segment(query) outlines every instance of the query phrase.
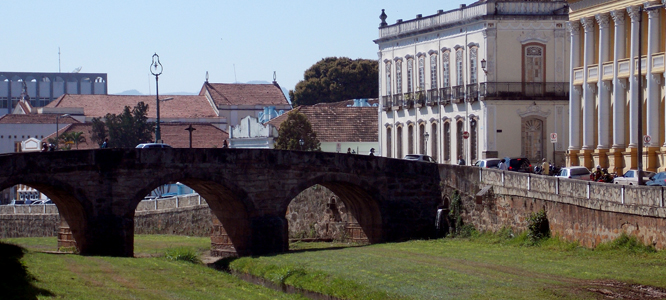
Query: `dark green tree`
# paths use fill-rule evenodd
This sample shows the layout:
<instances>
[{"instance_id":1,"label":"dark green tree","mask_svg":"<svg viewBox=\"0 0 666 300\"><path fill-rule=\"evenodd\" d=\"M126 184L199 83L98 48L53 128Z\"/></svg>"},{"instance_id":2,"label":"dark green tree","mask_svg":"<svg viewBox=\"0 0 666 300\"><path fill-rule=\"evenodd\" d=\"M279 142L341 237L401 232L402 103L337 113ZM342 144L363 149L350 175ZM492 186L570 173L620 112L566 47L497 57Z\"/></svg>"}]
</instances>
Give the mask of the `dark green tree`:
<instances>
[{"instance_id":1,"label":"dark green tree","mask_svg":"<svg viewBox=\"0 0 666 300\"><path fill-rule=\"evenodd\" d=\"M101 146L107 136L107 133L105 125L101 118L94 118L91 120L92 126L92 135L91 140Z\"/></svg>"},{"instance_id":2,"label":"dark green tree","mask_svg":"<svg viewBox=\"0 0 666 300\"><path fill-rule=\"evenodd\" d=\"M149 108L144 102L139 102L132 110L129 106L125 106L122 113L118 115L108 113L105 117L105 125L108 132L108 136L109 140L108 147L125 148L133 148L138 144L152 141L155 123L147 123L147 112ZM99 131L93 131L98 137L102 136ZM100 140L95 141L99 143Z\"/></svg>"},{"instance_id":3,"label":"dark green tree","mask_svg":"<svg viewBox=\"0 0 666 300\"><path fill-rule=\"evenodd\" d=\"M275 149L291 150L321 151L320 142L317 138L315 133L312 129L312 127L306 116L295 109L289 112L287 118L280 126L278 133L278 137L275 143ZM299 145L301 140L303 140L303 145Z\"/></svg>"},{"instance_id":4,"label":"dark green tree","mask_svg":"<svg viewBox=\"0 0 666 300\"><path fill-rule=\"evenodd\" d=\"M376 60L360 59L353 60L346 57L329 57L321 60L304 72L304 80L297 83L295 90L289 90L289 96L293 106L308 105L312 105L318 103L323 103L338 102L343 100L363 98L377 98L378 92L378 63Z\"/></svg>"}]
</instances>

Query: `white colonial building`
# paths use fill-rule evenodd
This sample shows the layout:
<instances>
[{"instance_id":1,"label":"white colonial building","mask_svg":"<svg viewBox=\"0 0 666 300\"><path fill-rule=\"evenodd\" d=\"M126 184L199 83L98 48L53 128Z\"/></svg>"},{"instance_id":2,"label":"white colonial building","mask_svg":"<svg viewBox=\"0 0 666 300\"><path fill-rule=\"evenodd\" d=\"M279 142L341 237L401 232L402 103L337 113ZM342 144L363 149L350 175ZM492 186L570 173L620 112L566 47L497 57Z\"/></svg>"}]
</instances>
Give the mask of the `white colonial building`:
<instances>
[{"instance_id":1,"label":"white colonial building","mask_svg":"<svg viewBox=\"0 0 666 300\"><path fill-rule=\"evenodd\" d=\"M386 15L382 12L378 39L374 42L379 46L380 76L379 94L381 98L379 119L380 155L397 158L413 153L429 154L440 163L455 163L460 155L470 164L481 158L522 156L534 160L546 159L564 165L568 134L569 52L569 41L566 34L567 6L566 1L478 1L468 6L462 5L457 9L428 16L417 15L415 19L406 21L400 20L391 25L386 23ZM557 143L551 143L552 133L557 134Z\"/></svg>"}]
</instances>

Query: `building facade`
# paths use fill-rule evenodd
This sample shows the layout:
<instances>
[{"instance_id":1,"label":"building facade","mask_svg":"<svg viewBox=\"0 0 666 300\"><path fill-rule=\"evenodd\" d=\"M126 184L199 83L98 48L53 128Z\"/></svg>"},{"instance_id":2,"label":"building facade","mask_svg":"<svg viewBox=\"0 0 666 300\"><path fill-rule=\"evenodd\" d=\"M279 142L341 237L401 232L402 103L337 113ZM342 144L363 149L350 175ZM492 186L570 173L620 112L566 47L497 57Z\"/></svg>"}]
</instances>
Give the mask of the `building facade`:
<instances>
[{"instance_id":1,"label":"building facade","mask_svg":"<svg viewBox=\"0 0 666 300\"><path fill-rule=\"evenodd\" d=\"M567 3L563 1L480 1L468 6L462 5L457 9L428 16L417 15L415 19L406 21L400 20L391 25L387 24L385 12L380 16L379 39L374 41L379 47L379 94L381 98L379 118L380 146L379 154L386 157L402 158L405 154L428 154L440 163L456 163L460 156L469 164L482 158L501 157L527 157L531 160L546 158L562 166L565 162L566 140L568 133L568 83L569 45L566 37ZM553 132L557 142L550 143Z\"/></svg>"},{"instance_id":2,"label":"building facade","mask_svg":"<svg viewBox=\"0 0 666 300\"><path fill-rule=\"evenodd\" d=\"M652 171L664 171L664 150L666 145L664 97L664 53L666 46L666 15L664 6L666 2L583 0L569 2L570 9L568 26L571 49L571 62L570 75L573 79L570 88L570 129L567 165L582 165L589 168L599 165L620 174L629 169L637 169L639 143L645 141L643 168ZM641 117L638 106L642 106ZM642 136L638 134L640 125Z\"/></svg>"}]
</instances>

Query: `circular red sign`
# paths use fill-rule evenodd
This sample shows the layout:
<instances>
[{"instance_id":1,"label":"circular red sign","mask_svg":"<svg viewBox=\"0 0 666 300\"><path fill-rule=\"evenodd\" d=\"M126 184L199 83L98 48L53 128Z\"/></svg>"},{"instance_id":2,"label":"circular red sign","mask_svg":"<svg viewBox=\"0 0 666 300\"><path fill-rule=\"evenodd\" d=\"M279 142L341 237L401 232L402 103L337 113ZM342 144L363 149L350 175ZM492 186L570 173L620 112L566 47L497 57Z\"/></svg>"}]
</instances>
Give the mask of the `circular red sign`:
<instances>
[{"instance_id":1,"label":"circular red sign","mask_svg":"<svg viewBox=\"0 0 666 300\"><path fill-rule=\"evenodd\" d=\"M469 133L470 132L464 131L462 135L462 136L464 139L468 139L469 137Z\"/></svg>"}]
</instances>

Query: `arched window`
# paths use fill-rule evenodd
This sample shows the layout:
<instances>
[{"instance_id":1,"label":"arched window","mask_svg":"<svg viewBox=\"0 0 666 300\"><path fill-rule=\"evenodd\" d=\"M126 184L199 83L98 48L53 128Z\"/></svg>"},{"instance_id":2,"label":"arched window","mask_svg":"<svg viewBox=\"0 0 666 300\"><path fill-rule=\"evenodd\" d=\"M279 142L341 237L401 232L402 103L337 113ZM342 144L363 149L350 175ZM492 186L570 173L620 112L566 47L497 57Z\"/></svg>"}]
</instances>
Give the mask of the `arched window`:
<instances>
[{"instance_id":1,"label":"arched window","mask_svg":"<svg viewBox=\"0 0 666 300\"><path fill-rule=\"evenodd\" d=\"M450 87L450 68L449 63L450 51L447 50L442 53L442 80L443 78L442 84L442 88L446 88Z\"/></svg>"},{"instance_id":2,"label":"arched window","mask_svg":"<svg viewBox=\"0 0 666 300\"><path fill-rule=\"evenodd\" d=\"M391 158L392 156L392 129L391 127L387 127L386 130L386 157Z\"/></svg>"},{"instance_id":3,"label":"arched window","mask_svg":"<svg viewBox=\"0 0 666 300\"><path fill-rule=\"evenodd\" d=\"M444 132L443 144L444 160L446 161L450 161L451 157L451 151L450 153L451 145L451 122L447 121L442 125L444 125L443 134Z\"/></svg>"},{"instance_id":4,"label":"arched window","mask_svg":"<svg viewBox=\"0 0 666 300\"><path fill-rule=\"evenodd\" d=\"M477 128L478 121L475 119L471 119L470 122L470 128L469 132L470 136L470 165L478 159L477 153L478 147L478 137Z\"/></svg>"},{"instance_id":5,"label":"arched window","mask_svg":"<svg viewBox=\"0 0 666 300\"><path fill-rule=\"evenodd\" d=\"M408 125L408 154L412 154L415 153L414 150L414 126L415 125L412 124Z\"/></svg>"},{"instance_id":6,"label":"arched window","mask_svg":"<svg viewBox=\"0 0 666 300\"><path fill-rule=\"evenodd\" d=\"M392 95L391 84L391 63L389 62L387 62L385 67L386 71L386 95Z\"/></svg>"},{"instance_id":7,"label":"arched window","mask_svg":"<svg viewBox=\"0 0 666 300\"><path fill-rule=\"evenodd\" d=\"M418 65L419 81L419 85L417 91L422 92L426 91L425 90L425 55L420 55L418 58Z\"/></svg>"},{"instance_id":8,"label":"arched window","mask_svg":"<svg viewBox=\"0 0 666 300\"><path fill-rule=\"evenodd\" d=\"M434 90L438 88L437 71L437 55L433 53L430 57L430 71L431 89Z\"/></svg>"},{"instance_id":9,"label":"arched window","mask_svg":"<svg viewBox=\"0 0 666 300\"><path fill-rule=\"evenodd\" d=\"M534 118L527 118L523 120L522 141L523 151L523 155L533 162L538 162L545 157L544 141L545 135L544 120L532 117Z\"/></svg>"},{"instance_id":10,"label":"arched window","mask_svg":"<svg viewBox=\"0 0 666 300\"><path fill-rule=\"evenodd\" d=\"M431 131L429 141L430 139L430 145L431 151L430 156L436 161L438 161L438 130L437 132L438 124L436 123L432 123L431 126Z\"/></svg>"},{"instance_id":11,"label":"arched window","mask_svg":"<svg viewBox=\"0 0 666 300\"><path fill-rule=\"evenodd\" d=\"M402 60L396 60L395 64L396 72L396 94L401 94L403 93L402 88Z\"/></svg>"},{"instance_id":12,"label":"arched window","mask_svg":"<svg viewBox=\"0 0 666 300\"><path fill-rule=\"evenodd\" d=\"M455 85L460 86L464 84L463 71L463 52L462 48L458 48L456 51L456 69L457 75L456 73L457 81Z\"/></svg>"},{"instance_id":13,"label":"arched window","mask_svg":"<svg viewBox=\"0 0 666 300\"><path fill-rule=\"evenodd\" d=\"M469 48L470 50L470 67L469 65L470 71L470 84L474 84L478 83L478 78L477 73L478 69L477 64L477 58L478 48L477 46L473 46Z\"/></svg>"},{"instance_id":14,"label":"arched window","mask_svg":"<svg viewBox=\"0 0 666 300\"><path fill-rule=\"evenodd\" d=\"M425 144L425 124L420 124L419 127L419 148L420 154L428 154L426 153Z\"/></svg>"},{"instance_id":15,"label":"arched window","mask_svg":"<svg viewBox=\"0 0 666 300\"><path fill-rule=\"evenodd\" d=\"M403 150L402 152L403 146L402 140L403 132L403 127L401 126L397 126L396 142L397 148L397 158L402 158L403 156Z\"/></svg>"},{"instance_id":16,"label":"arched window","mask_svg":"<svg viewBox=\"0 0 666 300\"><path fill-rule=\"evenodd\" d=\"M523 69L524 67L524 82L531 83L541 83L545 82L545 78L544 57L545 48L543 45L536 43L531 43L523 46L524 52Z\"/></svg>"},{"instance_id":17,"label":"arched window","mask_svg":"<svg viewBox=\"0 0 666 300\"><path fill-rule=\"evenodd\" d=\"M457 155L462 157L465 158L464 153L463 135L464 129L464 125L462 120L458 120L460 121L457 121Z\"/></svg>"},{"instance_id":18,"label":"arched window","mask_svg":"<svg viewBox=\"0 0 666 300\"><path fill-rule=\"evenodd\" d=\"M413 91L413 58L408 58L407 61L407 93L412 93Z\"/></svg>"}]
</instances>

